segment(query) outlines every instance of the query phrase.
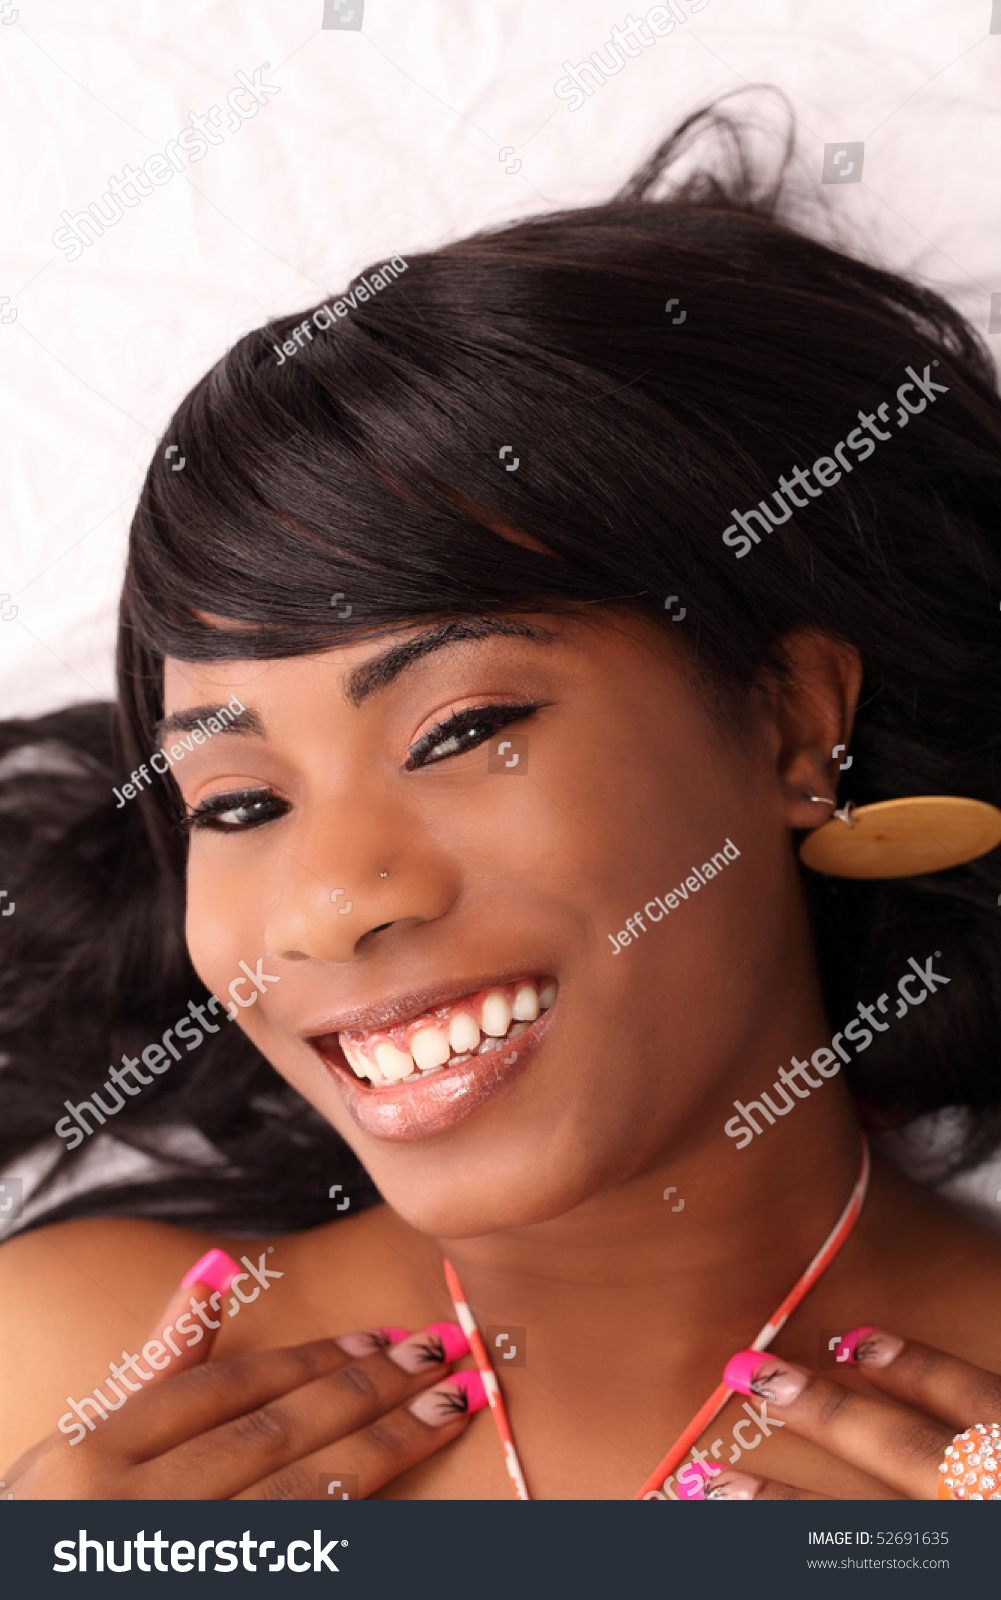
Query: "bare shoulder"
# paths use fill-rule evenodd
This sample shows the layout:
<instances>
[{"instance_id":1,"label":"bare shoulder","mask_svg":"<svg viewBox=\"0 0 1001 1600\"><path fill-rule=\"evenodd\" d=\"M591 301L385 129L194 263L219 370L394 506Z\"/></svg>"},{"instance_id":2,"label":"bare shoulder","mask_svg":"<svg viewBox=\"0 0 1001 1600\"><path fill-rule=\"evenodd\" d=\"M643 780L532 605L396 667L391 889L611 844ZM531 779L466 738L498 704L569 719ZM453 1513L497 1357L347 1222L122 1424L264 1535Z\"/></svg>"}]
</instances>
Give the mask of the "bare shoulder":
<instances>
[{"instance_id":1,"label":"bare shoulder","mask_svg":"<svg viewBox=\"0 0 1001 1600\"><path fill-rule=\"evenodd\" d=\"M0 1471L35 1441L51 1432L66 1409L66 1397L88 1391L108 1370L108 1362L149 1337L149 1328L186 1271L216 1241L203 1234L158 1223L115 1218L64 1222L39 1228L7 1241L0 1249L0 1437Z\"/></svg>"},{"instance_id":2,"label":"bare shoulder","mask_svg":"<svg viewBox=\"0 0 1001 1600\"><path fill-rule=\"evenodd\" d=\"M16 1235L0 1247L0 1283L7 1292L28 1289L47 1297L69 1294L76 1298L104 1294L116 1299L128 1298L133 1289L141 1292L145 1283L162 1285L163 1270L180 1263L180 1277L211 1241L209 1235L152 1221L113 1217L61 1222Z\"/></svg>"},{"instance_id":3,"label":"bare shoulder","mask_svg":"<svg viewBox=\"0 0 1001 1600\"><path fill-rule=\"evenodd\" d=\"M221 1326L209 1359L218 1359L381 1324L416 1327L450 1312L433 1245L408 1229L382 1205L306 1232L265 1238L233 1237L129 1218L86 1219L37 1228L0 1246L0 1473L31 1446L54 1430L70 1405L107 1378L110 1364L143 1347L188 1270L211 1248L225 1249L243 1270L217 1310Z\"/></svg>"},{"instance_id":4,"label":"bare shoulder","mask_svg":"<svg viewBox=\"0 0 1001 1600\"><path fill-rule=\"evenodd\" d=\"M364 1211L304 1232L250 1244L245 1239L227 1248L251 1275L239 1288L254 1300L236 1314L229 1306L213 1354L223 1355L308 1341L354 1330L387 1325L415 1328L454 1314L442 1277L440 1256L433 1242L411 1229L386 1205L377 1205Z\"/></svg>"}]
</instances>

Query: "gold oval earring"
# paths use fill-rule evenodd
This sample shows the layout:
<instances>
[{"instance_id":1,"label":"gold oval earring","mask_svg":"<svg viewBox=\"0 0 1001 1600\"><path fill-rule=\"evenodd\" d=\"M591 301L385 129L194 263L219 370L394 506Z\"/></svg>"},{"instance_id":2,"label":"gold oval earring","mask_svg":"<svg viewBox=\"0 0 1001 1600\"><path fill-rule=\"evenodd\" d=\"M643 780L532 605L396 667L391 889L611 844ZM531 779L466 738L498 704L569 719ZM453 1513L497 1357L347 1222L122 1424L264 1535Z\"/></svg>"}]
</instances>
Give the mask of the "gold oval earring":
<instances>
[{"instance_id":1,"label":"gold oval earring","mask_svg":"<svg viewBox=\"0 0 1001 1600\"><path fill-rule=\"evenodd\" d=\"M850 800L803 840L798 851L801 861L812 870L827 876L855 879L886 879L927 874L964 864L985 854L1001 844L1001 810L988 803L956 796L916 796L893 799L856 808ZM810 796L811 801L834 804L830 797Z\"/></svg>"}]
</instances>

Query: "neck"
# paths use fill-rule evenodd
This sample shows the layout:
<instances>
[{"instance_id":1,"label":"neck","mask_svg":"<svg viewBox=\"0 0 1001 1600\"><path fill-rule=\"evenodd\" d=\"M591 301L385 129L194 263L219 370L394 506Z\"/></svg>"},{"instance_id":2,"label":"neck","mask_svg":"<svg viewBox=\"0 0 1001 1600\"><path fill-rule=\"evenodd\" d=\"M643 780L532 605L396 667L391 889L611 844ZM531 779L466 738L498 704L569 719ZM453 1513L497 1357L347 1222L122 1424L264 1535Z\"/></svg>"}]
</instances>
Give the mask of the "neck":
<instances>
[{"instance_id":1,"label":"neck","mask_svg":"<svg viewBox=\"0 0 1001 1600\"><path fill-rule=\"evenodd\" d=\"M706 1320L761 1324L792 1287L839 1217L857 1175L860 1153L858 1125L844 1083L838 1077L739 1152L729 1141L721 1148L719 1119L663 1162L550 1221L465 1239L437 1241L456 1269L479 1320L527 1323L540 1314L552 1325L583 1324L596 1317L619 1317L625 1300L631 1319L642 1322L645 1312L659 1318L669 1304L672 1333L684 1339L686 1330L705 1329Z\"/></svg>"}]
</instances>

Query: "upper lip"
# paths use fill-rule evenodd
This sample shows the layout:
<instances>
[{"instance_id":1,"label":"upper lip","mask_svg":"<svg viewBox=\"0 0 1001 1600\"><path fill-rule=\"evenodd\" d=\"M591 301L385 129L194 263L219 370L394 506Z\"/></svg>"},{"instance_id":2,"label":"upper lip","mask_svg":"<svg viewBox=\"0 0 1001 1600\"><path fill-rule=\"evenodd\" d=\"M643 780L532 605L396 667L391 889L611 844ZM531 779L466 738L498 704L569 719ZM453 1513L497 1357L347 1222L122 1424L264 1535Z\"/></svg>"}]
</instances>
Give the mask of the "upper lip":
<instances>
[{"instance_id":1,"label":"upper lip","mask_svg":"<svg viewBox=\"0 0 1001 1600\"><path fill-rule=\"evenodd\" d=\"M393 998L369 1005L360 1005L329 1014L320 1021L306 1026L300 1031L303 1039L314 1039L327 1034L343 1032L366 1032L408 1022L432 1010L482 990L529 978L540 970L522 966L502 974L474 975L468 979L441 981L401 993Z\"/></svg>"}]
</instances>

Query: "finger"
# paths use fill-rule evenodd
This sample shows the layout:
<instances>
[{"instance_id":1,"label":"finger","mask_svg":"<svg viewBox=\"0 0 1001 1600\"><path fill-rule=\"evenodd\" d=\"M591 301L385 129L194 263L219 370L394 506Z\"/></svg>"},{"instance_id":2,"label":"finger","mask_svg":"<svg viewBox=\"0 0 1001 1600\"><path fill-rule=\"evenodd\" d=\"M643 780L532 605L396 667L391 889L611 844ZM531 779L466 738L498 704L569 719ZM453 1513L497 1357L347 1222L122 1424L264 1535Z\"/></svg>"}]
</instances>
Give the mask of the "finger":
<instances>
[{"instance_id":1,"label":"finger","mask_svg":"<svg viewBox=\"0 0 1001 1600\"><path fill-rule=\"evenodd\" d=\"M703 1497L708 1500L828 1500L834 1498L793 1487L775 1480L762 1479L736 1471L725 1471L712 1479Z\"/></svg>"},{"instance_id":2,"label":"finger","mask_svg":"<svg viewBox=\"0 0 1001 1600\"><path fill-rule=\"evenodd\" d=\"M136 1375L140 1376L138 1363L141 1358L154 1370L142 1382L154 1383L200 1364L207 1360L222 1320L208 1314L220 1311L222 1297L244 1269L221 1249L213 1249L200 1258L183 1278L179 1289L156 1322L156 1333L136 1358Z\"/></svg>"},{"instance_id":3,"label":"finger","mask_svg":"<svg viewBox=\"0 0 1001 1600\"><path fill-rule=\"evenodd\" d=\"M18 1499L27 1491L27 1498L93 1498L95 1483L103 1486L103 1498L224 1498L218 1483L218 1464L208 1457L179 1484L176 1475L161 1471L157 1453L158 1435L173 1431L183 1439L204 1430L199 1420L209 1415L204 1427L211 1427L220 1415L239 1415L254 1403L254 1396L270 1399L336 1365L348 1366L352 1355L329 1339L289 1350L269 1352L225 1362L208 1362L136 1397L124 1420L120 1412L100 1425L79 1453L62 1435L52 1436L30 1462L26 1458L17 1485ZM343 1343L365 1351L386 1347L393 1333L408 1336L405 1329L379 1329L343 1336ZM243 1481L250 1482L258 1475L250 1465Z\"/></svg>"},{"instance_id":4,"label":"finger","mask_svg":"<svg viewBox=\"0 0 1001 1600\"><path fill-rule=\"evenodd\" d=\"M337 1484L353 1476L358 1478L357 1498L369 1498L379 1489L442 1448L466 1430L470 1416L488 1404L481 1374L471 1370L455 1373L418 1394L415 1398L378 1418L373 1424L341 1439L335 1445L310 1454L235 1495L234 1499L312 1499L325 1479Z\"/></svg>"},{"instance_id":5,"label":"finger","mask_svg":"<svg viewBox=\"0 0 1001 1600\"><path fill-rule=\"evenodd\" d=\"M746 1350L731 1359L724 1372L724 1380L731 1389L763 1399L791 1431L818 1444L912 1499L936 1499L938 1491L938 1465L955 1431L918 1412L889 1401L871 1398L815 1375L781 1358Z\"/></svg>"},{"instance_id":6,"label":"finger","mask_svg":"<svg viewBox=\"0 0 1001 1600\"><path fill-rule=\"evenodd\" d=\"M1001 1377L966 1361L919 1342L904 1340L880 1329L868 1326L855 1329L845 1336L836 1352L839 1361L852 1362L872 1384L896 1398L950 1424L955 1432L979 1423L1001 1422Z\"/></svg>"},{"instance_id":7,"label":"finger","mask_svg":"<svg viewBox=\"0 0 1001 1600\"><path fill-rule=\"evenodd\" d=\"M468 1353L469 1346L458 1324L441 1322L413 1335L400 1343L358 1359L348 1359L312 1381L293 1388L252 1409L245 1407L230 1420L188 1439L152 1462L161 1496L182 1498L186 1484L211 1478L214 1498L230 1498L255 1483L369 1425L440 1378L447 1365ZM178 1380L179 1384L210 1373L212 1365Z\"/></svg>"},{"instance_id":8,"label":"finger","mask_svg":"<svg viewBox=\"0 0 1001 1600\"><path fill-rule=\"evenodd\" d=\"M150 1386L101 1426L101 1441L117 1454L137 1463L148 1461L220 1425L252 1411L349 1363L351 1355L336 1338L310 1341L302 1345L202 1363L173 1377L169 1385ZM378 1339L381 1330L369 1330L369 1338Z\"/></svg>"}]
</instances>

